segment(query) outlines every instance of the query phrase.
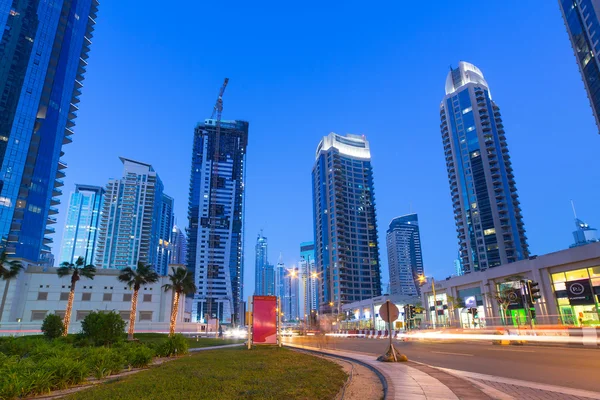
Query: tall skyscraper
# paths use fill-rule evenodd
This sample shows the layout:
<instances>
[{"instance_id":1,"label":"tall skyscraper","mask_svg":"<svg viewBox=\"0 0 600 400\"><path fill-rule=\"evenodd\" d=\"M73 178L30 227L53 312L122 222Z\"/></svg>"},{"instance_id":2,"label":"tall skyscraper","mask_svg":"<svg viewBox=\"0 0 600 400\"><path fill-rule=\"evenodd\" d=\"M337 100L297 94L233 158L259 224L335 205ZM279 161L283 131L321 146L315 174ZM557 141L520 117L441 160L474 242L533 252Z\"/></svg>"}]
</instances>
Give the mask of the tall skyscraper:
<instances>
[{"instance_id":1,"label":"tall skyscraper","mask_svg":"<svg viewBox=\"0 0 600 400\"><path fill-rule=\"evenodd\" d=\"M9 255L37 262L42 253L48 253L53 239L47 235L54 234L54 228L47 226L56 223L57 208L66 164L60 160L63 145L71 142L87 63L98 5L98 0L15 1L0 1L0 97L0 245Z\"/></svg>"},{"instance_id":2,"label":"tall skyscraper","mask_svg":"<svg viewBox=\"0 0 600 400\"><path fill-rule=\"evenodd\" d=\"M499 107L492 99L488 85L481 71L475 66L466 62L460 62L458 68L452 69L448 74L445 87L446 94L440 106L441 130L459 243L460 259L465 273L483 270L527 258L529 253L515 182Z\"/></svg>"},{"instance_id":3,"label":"tall skyscraper","mask_svg":"<svg viewBox=\"0 0 600 400\"><path fill-rule=\"evenodd\" d=\"M600 53L600 44L599 40L600 30L600 1L596 0L582 0L578 1L570 0L559 0L559 5L571 43L590 103L597 126L600 130L600 61L599 57Z\"/></svg>"},{"instance_id":4,"label":"tall skyscraper","mask_svg":"<svg viewBox=\"0 0 600 400\"><path fill-rule=\"evenodd\" d=\"M265 268L268 264L268 243L267 238L263 236L261 231L257 238L255 249L255 295L265 295Z\"/></svg>"},{"instance_id":5,"label":"tall skyscraper","mask_svg":"<svg viewBox=\"0 0 600 400\"><path fill-rule=\"evenodd\" d=\"M285 276L287 272L283 260L281 252L278 261L275 267L275 296L279 297L282 301L285 294Z\"/></svg>"},{"instance_id":6,"label":"tall skyscraper","mask_svg":"<svg viewBox=\"0 0 600 400\"><path fill-rule=\"evenodd\" d=\"M319 280L319 309L322 314L340 311L342 304L358 301L381 295L381 279L378 238L375 207L373 176L369 143L362 135L349 135L343 136L331 133L320 141L316 151L316 159L312 173L314 226L315 230L315 247L317 271Z\"/></svg>"},{"instance_id":7,"label":"tall skyscraper","mask_svg":"<svg viewBox=\"0 0 600 400\"><path fill-rule=\"evenodd\" d=\"M171 197L163 193L157 210L158 212L158 244L156 248L156 255L155 262L157 273L162 276L166 276L169 274L168 265L170 264L172 248L172 234L174 223L174 199Z\"/></svg>"},{"instance_id":8,"label":"tall skyscraper","mask_svg":"<svg viewBox=\"0 0 600 400\"><path fill-rule=\"evenodd\" d=\"M275 266L271 264L266 264L264 267L262 276L263 280L263 291L262 295L273 296L277 295L276 293L275 278L276 280L275 273Z\"/></svg>"},{"instance_id":9,"label":"tall skyscraper","mask_svg":"<svg viewBox=\"0 0 600 400\"><path fill-rule=\"evenodd\" d=\"M216 121L209 118L195 128L192 161L188 218L189 218L188 239L188 269L194 274L198 290L192 304L192 321L196 322L204 319L207 315L224 323L236 322L241 320L243 293L243 256L245 161L248 138L248 121L221 121L218 151L216 153Z\"/></svg>"},{"instance_id":10,"label":"tall skyscraper","mask_svg":"<svg viewBox=\"0 0 600 400\"><path fill-rule=\"evenodd\" d=\"M172 231L171 240L171 264L186 264L187 250L187 239L183 231L175 224Z\"/></svg>"},{"instance_id":11,"label":"tall skyscraper","mask_svg":"<svg viewBox=\"0 0 600 400\"><path fill-rule=\"evenodd\" d=\"M300 302L299 295L300 279L299 270L296 266L287 270L284 279L284 295L281 299L281 305L285 321L298 321L299 319Z\"/></svg>"},{"instance_id":12,"label":"tall skyscraper","mask_svg":"<svg viewBox=\"0 0 600 400\"><path fill-rule=\"evenodd\" d=\"M418 277L423 275L423 265L418 218L417 214L410 214L397 217L391 221L386 234L389 271L390 279L390 295L398 295L415 296L420 295L420 288Z\"/></svg>"},{"instance_id":13,"label":"tall skyscraper","mask_svg":"<svg viewBox=\"0 0 600 400\"><path fill-rule=\"evenodd\" d=\"M307 318L310 314L311 310L318 310L318 278L315 261L315 247L314 242L301 242L300 247L299 278L301 283L299 291L300 297L300 310L299 312L300 318Z\"/></svg>"},{"instance_id":14,"label":"tall skyscraper","mask_svg":"<svg viewBox=\"0 0 600 400\"><path fill-rule=\"evenodd\" d=\"M159 259L159 247L161 234L164 230L163 223L168 225L167 219L163 221L161 213L164 201L172 200L167 196L163 196L163 184L158 175L150 164L119 157L124 167L122 179L111 179L107 185L103 205L96 254L96 267L122 269L126 267L136 268L138 261L151 264L160 275L165 269L169 259L164 257ZM172 230L172 225L167 228Z\"/></svg>"},{"instance_id":15,"label":"tall skyscraper","mask_svg":"<svg viewBox=\"0 0 600 400\"><path fill-rule=\"evenodd\" d=\"M95 263L95 256L101 210L104 194L104 188L96 186L76 184L75 192L71 193L63 233L59 264L64 262L73 263L80 257L84 258L86 265Z\"/></svg>"}]
</instances>

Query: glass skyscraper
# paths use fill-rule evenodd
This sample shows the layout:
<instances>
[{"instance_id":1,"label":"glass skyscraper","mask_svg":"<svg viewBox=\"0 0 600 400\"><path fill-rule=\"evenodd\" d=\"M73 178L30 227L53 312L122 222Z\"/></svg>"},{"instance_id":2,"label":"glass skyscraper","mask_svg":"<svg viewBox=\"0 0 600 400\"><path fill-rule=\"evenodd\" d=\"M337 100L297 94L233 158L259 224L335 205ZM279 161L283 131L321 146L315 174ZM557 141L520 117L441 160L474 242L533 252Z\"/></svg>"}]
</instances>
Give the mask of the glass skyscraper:
<instances>
[{"instance_id":1,"label":"glass skyscraper","mask_svg":"<svg viewBox=\"0 0 600 400\"><path fill-rule=\"evenodd\" d=\"M88 58L98 5L96 0L13 1L3 0L0 4L0 97L0 244L9 255L37 262L41 254L49 253L52 238L47 236L54 233L54 228L47 226L56 223L57 208L66 164L60 160L63 145L71 142Z\"/></svg>"},{"instance_id":2,"label":"glass skyscraper","mask_svg":"<svg viewBox=\"0 0 600 400\"><path fill-rule=\"evenodd\" d=\"M217 151L216 132L216 120L208 119L195 127L193 148L188 216L189 220L188 235L188 269L194 274L198 291L194 297L192 305L192 322L203 321L207 316L218 319L223 323L235 323L243 320L243 271L245 158L248 141L248 121L221 121L220 134Z\"/></svg>"},{"instance_id":3,"label":"glass skyscraper","mask_svg":"<svg viewBox=\"0 0 600 400\"><path fill-rule=\"evenodd\" d=\"M312 309L313 310L318 310L318 277L316 269L315 256L315 247L314 242L302 242L300 245L300 251L299 274L301 282L299 291L300 295L300 306L301 308L299 312L301 318L305 316L305 314L307 319Z\"/></svg>"},{"instance_id":4,"label":"glass skyscraper","mask_svg":"<svg viewBox=\"0 0 600 400\"><path fill-rule=\"evenodd\" d=\"M86 265L94 264L95 260L96 247L103 196L105 191L102 187L76 184L75 192L71 193L63 233L59 264L64 262L73 263L80 257L84 258Z\"/></svg>"},{"instance_id":5,"label":"glass skyscraper","mask_svg":"<svg viewBox=\"0 0 600 400\"><path fill-rule=\"evenodd\" d=\"M559 4L575 56L588 96L598 129L600 129L600 61L599 57L600 53L600 2L597 0L559 0Z\"/></svg>"},{"instance_id":6,"label":"glass skyscraper","mask_svg":"<svg viewBox=\"0 0 600 400\"><path fill-rule=\"evenodd\" d=\"M111 179L107 185L102 209L96 254L96 267L122 269L126 267L137 268L138 261L152 265L158 274L166 272L169 258L161 256L160 248L165 230L172 231L172 218L162 212L167 207L170 199L170 207L172 211L172 199L163 193L164 188L161 180L151 165L121 157L124 169L122 179Z\"/></svg>"},{"instance_id":7,"label":"glass skyscraper","mask_svg":"<svg viewBox=\"0 0 600 400\"><path fill-rule=\"evenodd\" d=\"M172 231L171 242L171 264L186 264L187 250L187 239L185 235L181 229L175 224Z\"/></svg>"},{"instance_id":8,"label":"glass skyscraper","mask_svg":"<svg viewBox=\"0 0 600 400\"><path fill-rule=\"evenodd\" d=\"M174 224L174 199L171 197L163 193L159 205L157 226L158 232L158 245L156 246L155 267L158 274L162 276L167 276L169 273L168 265L170 264L171 258L172 247L171 243Z\"/></svg>"},{"instance_id":9,"label":"glass skyscraper","mask_svg":"<svg viewBox=\"0 0 600 400\"><path fill-rule=\"evenodd\" d=\"M390 282L390 295L398 295L415 296L420 295L420 287L418 278L424 274L423 265L418 218L417 214L410 214L394 218L390 223L386 236Z\"/></svg>"},{"instance_id":10,"label":"glass skyscraper","mask_svg":"<svg viewBox=\"0 0 600 400\"><path fill-rule=\"evenodd\" d=\"M343 136L331 133L320 141L316 151L316 159L312 173L314 226L316 263L319 282L319 312L324 313L333 313L341 310L341 305L374 297L381 295L381 279L378 238L375 207L373 175L369 143L364 136L350 134Z\"/></svg>"},{"instance_id":11,"label":"glass skyscraper","mask_svg":"<svg viewBox=\"0 0 600 400\"><path fill-rule=\"evenodd\" d=\"M460 62L458 68L452 69L448 74L445 87L446 95L440 104L441 131L459 244L459 254L464 273L479 271L527 258L529 254L518 196L499 107L492 99L489 87L481 71L470 63Z\"/></svg>"},{"instance_id":12,"label":"glass skyscraper","mask_svg":"<svg viewBox=\"0 0 600 400\"><path fill-rule=\"evenodd\" d=\"M268 242L267 238L263 236L261 231L257 238L255 249L255 288L254 295L266 295L265 273L265 269L268 264Z\"/></svg>"}]
</instances>

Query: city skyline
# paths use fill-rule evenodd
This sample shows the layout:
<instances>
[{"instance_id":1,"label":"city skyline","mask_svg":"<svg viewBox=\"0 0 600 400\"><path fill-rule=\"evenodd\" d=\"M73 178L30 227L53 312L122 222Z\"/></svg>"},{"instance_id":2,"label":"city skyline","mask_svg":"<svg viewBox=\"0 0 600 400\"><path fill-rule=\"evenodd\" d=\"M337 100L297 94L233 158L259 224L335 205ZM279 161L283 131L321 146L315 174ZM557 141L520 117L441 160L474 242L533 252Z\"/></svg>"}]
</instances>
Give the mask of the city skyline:
<instances>
[{"instance_id":1,"label":"city skyline","mask_svg":"<svg viewBox=\"0 0 600 400\"><path fill-rule=\"evenodd\" d=\"M249 159L247 234L263 226L270 232L271 246L275 251L282 250L289 266L298 261L293 243L311 238L312 227L305 222L312 214L307 193L310 184L305 172L313 145L324 129L367 133L371 142L378 176L379 214L380 238L385 226L381 224L394 216L408 211L410 202L419 214L423 231L435 231L439 238L426 234L423 238L423 251L426 259L425 268L436 276L447 276L453 272L452 262L456 255L455 234L435 110L441 95L439 82L447 72L448 65L459 59L469 60L483 69L488 79L493 81L494 98L501 104L519 187L532 254L540 254L565 248L571 243L572 220L567 199L575 198L581 213L592 226L598 225L599 215L588 198L583 181L573 175L572 165L578 160L592 159L586 155L598 142L585 137L595 129L581 80L557 5L542 6L540 18L545 22L543 32L535 32L522 21L517 21L522 30L534 34L530 39L541 45L537 50L512 48L517 38L492 21L488 14L505 15L508 11L500 5L483 5L484 17L477 23L488 28L490 35L499 36L495 56L473 52L474 43L461 44L437 54L435 63L429 58L420 73L430 76L435 84L424 84L410 106L415 113L410 122L399 120L399 128L385 129L393 110L403 109L407 103L397 100L381 103L377 115L387 123L365 122L350 115L361 110L371 115L374 109L367 103L343 100L349 93L340 85L348 80L331 80L342 90L332 95L348 110L337 108L326 118L321 114L300 120L287 114L286 118L292 123L291 135L284 135L289 144L282 145L282 140L265 128L265 114L255 105L243 105L247 100L244 90L256 91L257 87L240 70L233 74L223 118L240 115L257 124L256 145L268 151L269 157L260 157L258 153ZM119 74L103 61L97 65L115 45L109 38L112 34L100 24L97 30L90 66L99 76L88 74L78 123L87 134L78 136L67 152L66 161L71 165L65 183L80 181L101 185L116 171L111 164L97 172L84 168L88 161L103 164L98 155L84 152L87 146L102 147L92 136L100 124L93 119L94 110L86 110L85 103L98 104L102 98L101 80L109 88L119 83ZM176 176L187 170L189 139L181 127L202 119L206 112L198 111L198 104L211 105L223 72L218 72L216 63L211 73L194 82L196 101L175 114L182 121L169 128L155 118L150 118L156 126L151 126L141 118L135 118L155 135L174 131L180 136L161 148L169 157L147 156L144 148L134 149L132 156L152 162L160 171L168 193L176 199L176 214L181 218L185 215L186 183ZM527 121L526 104L514 94L525 83L549 99L549 104L532 106L545 113L553 101L563 105L556 93L569 93L568 112L550 121ZM433 166L419 170L399 189L391 175L397 156L408 145L426 150L418 156ZM369 96L370 88L377 80L367 74L373 68L357 69L359 64L345 62L354 72L351 88ZM115 112L115 122L131 131L131 136L122 140L102 139L113 146L128 146L139 138L135 131L141 131L122 119L122 113ZM381 69L400 65L393 49L408 49L409 53L421 54L403 40L388 48L388 59L382 60ZM526 78L518 73L527 69L541 53L553 67ZM109 25L122 22L115 19L116 11L113 5L103 4L101 19ZM247 251L253 247L246 241L246 287L253 287L253 262ZM551 186L550 176L564 183L542 199L536 189L537 185ZM276 192L266 185L272 183L276 167L295 178L281 181ZM399 70L385 80L388 90L411 84L402 80ZM499 61L498 54L520 58L519 65ZM541 164L548 170L548 176L538 177L534 165ZM66 202L63 195L57 230L61 229ZM558 146L559 132L569 131L569 139ZM291 154L299 154L292 165L282 168ZM283 205L290 207L290 201L296 208L296 215L289 215ZM407 154L403 166L417 161L416 156ZM597 168L586 171L593 180L598 176ZM422 25L429 28L440 19L435 17ZM53 250L56 256L60 234L56 234ZM546 211L536 210L536 203L543 201ZM100 97L91 98L86 90L94 90ZM289 106L291 102L278 96L282 105ZM392 204L387 201L387 197L400 199ZM311 85L310 90L318 95L319 89ZM182 149L179 156L173 150L178 146ZM439 242L440 252L431 251ZM280 149L282 154L273 154L272 149ZM549 47L555 51L551 54L543 49ZM321 71L323 76L329 76L331 71ZM294 153L286 152L285 148L294 148ZM306 97L308 92L300 90L300 95ZM281 202L281 193L289 199ZM274 76L275 81L281 82L281 76ZM145 105L138 93L135 98ZM552 80L557 73L562 80ZM85 154L86 162L76 152ZM579 120L573 128L572 118ZM289 233L290 226L298 227Z\"/></svg>"}]
</instances>

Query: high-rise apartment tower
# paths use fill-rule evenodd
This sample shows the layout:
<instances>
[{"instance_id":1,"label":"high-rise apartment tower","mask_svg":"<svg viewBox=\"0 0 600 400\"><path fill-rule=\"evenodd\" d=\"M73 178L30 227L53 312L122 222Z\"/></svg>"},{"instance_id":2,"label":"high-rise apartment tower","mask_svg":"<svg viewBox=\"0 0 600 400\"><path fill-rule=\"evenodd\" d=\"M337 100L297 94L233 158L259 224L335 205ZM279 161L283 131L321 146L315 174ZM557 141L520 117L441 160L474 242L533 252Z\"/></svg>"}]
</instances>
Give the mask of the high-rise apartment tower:
<instances>
[{"instance_id":1,"label":"high-rise apartment tower","mask_svg":"<svg viewBox=\"0 0 600 400\"><path fill-rule=\"evenodd\" d=\"M100 224L96 255L96 267L122 269L126 267L137 268L138 261L152 265L159 274L165 272L168 258L158 258L163 221L168 225L168 219L164 221L161 217L164 199L171 199L167 196L163 196L163 184L158 175L151 165L121 157L124 169L122 179L112 179L107 183ZM167 229L172 230L172 224Z\"/></svg>"},{"instance_id":2,"label":"high-rise apartment tower","mask_svg":"<svg viewBox=\"0 0 600 400\"><path fill-rule=\"evenodd\" d=\"M195 128L193 148L188 216L189 220L188 235L188 269L194 274L198 291L194 297L192 305L192 322L202 321L205 317L217 318L224 323L234 323L242 320L243 306L243 271L245 158L248 139L248 121L221 121L218 149L216 153L216 120L208 119Z\"/></svg>"},{"instance_id":3,"label":"high-rise apartment tower","mask_svg":"<svg viewBox=\"0 0 600 400\"><path fill-rule=\"evenodd\" d=\"M2 0L0 6L0 246L8 255L37 262L41 255L49 253L54 228L49 225L56 223L57 208L66 165L60 158L63 154L63 145L70 143L80 100L98 5L98 0L55 0L51 1L29 0Z\"/></svg>"},{"instance_id":4,"label":"high-rise apartment tower","mask_svg":"<svg viewBox=\"0 0 600 400\"><path fill-rule=\"evenodd\" d=\"M600 129L600 24L600 0L559 0L559 5L575 56L590 103L597 127Z\"/></svg>"},{"instance_id":5,"label":"high-rise apartment tower","mask_svg":"<svg viewBox=\"0 0 600 400\"><path fill-rule=\"evenodd\" d=\"M391 221L386 235L388 258L390 281L390 295L397 295L416 296L420 294L420 290L419 277L423 276L423 262L421 248L420 234L417 214L409 214L395 218Z\"/></svg>"},{"instance_id":6,"label":"high-rise apartment tower","mask_svg":"<svg viewBox=\"0 0 600 400\"><path fill-rule=\"evenodd\" d=\"M381 295L381 279L378 238L375 207L373 175L369 143L364 136L350 134L343 136L331 133L320 141L316 151L316 160L312 171L313 203L316 263L319 282L319 309L321 313L339 312L342 304L363 300Z\"/></svg>"},{"instance_id":7,"label":"high-rise apartment tower","mask_svg":"<svg viewBox=\"0 0 600 400\"><path fill-rule=\"evenodd\" d=\"M487 83L481 71L475 66L466 62L460 62L458 68L452 69L448 74L445 87L446 94L440 105L441 131L459 244L459 249L463 272L469 273L509 263L527 258L529 253L521 211L503 124L499 108L493 100Z\"/></svg>"}]
</instances>

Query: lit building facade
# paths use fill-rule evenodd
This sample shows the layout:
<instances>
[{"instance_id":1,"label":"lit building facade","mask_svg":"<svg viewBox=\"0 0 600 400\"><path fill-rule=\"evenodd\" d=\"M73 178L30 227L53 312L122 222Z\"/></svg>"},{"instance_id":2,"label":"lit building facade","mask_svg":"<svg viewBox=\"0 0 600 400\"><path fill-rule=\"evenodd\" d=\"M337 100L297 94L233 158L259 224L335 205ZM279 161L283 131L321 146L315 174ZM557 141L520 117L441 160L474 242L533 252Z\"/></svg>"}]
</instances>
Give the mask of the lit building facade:
<instances>
[{"instance_id":1,"label":"lit building facade","mask_svg":"<svg viewBox=\"0 0 600 400\"><path fill-rule=\"evenodd\" d=\"M79 257L83 257L86 265L95 263L96 246L98 234L100 217L104 194L104 188L96 186L76 184L75 192L71 193L63 234L59 263L60 265L64 262L75 263Z\"/></svg>"},{"instance_id":2,"label":"lit building facade","mask_svg":"<svg viewBox=\"0 0 600 400\"><path fill-rule=\"evenodd\" d=\"M243 304L243 248L244 238L245 162L248 139L248 121L221 121L218 149L215 153L216 120L208 119L195 127L193 148L188 216L189 220L188 235L188 268L194 275L198 290L192 304L192 322L200 321L207 317L217 318L223 323L235 323L242 320ZM216 153L220 156L215 160Z\"/></svg>"},{"instance_id":3,"label":"lit building facade","mask_svg":"<svg viewBox=\"0 0 600 400\"><path fill-rule=\"evenodd\" d=\"M175 224L172 231L171 240L171 264L186 264L187 254L187 239L183 231Z\"/></svg>"},{"instance_id":4,"label":"lit building facade","mask_svg":"<svg viewBox=\"0 0 600 400\"><path fill-rule=\"evenodd\" d=\"M597 233L597 229L591 227L586 223L578 218L575 218L576 229L573 233L574 239L574 243L569 247L575 247L593 243L598 241Z\"/></svg>"},{"instance_id":5,"label":"lit building facade","mask_svg":"<svg viewBox=\"0 0 600 400\"><path fill-rule=\"evenodd\" d=\"M0 1L0 106L0 245L12 257L38 261L41 255L49 252L54 228L49 226L56 223L57 208L66 165L60 158L63 154L63 145L71 143L88 58L98 5L98 0L63 1L32 1Z\"/></svg>"},{"instance_id":6,"label":"lit building facade","mask_svg":"<svg viewBox=\"0 0 600 400\"><path fill-rule=\"evenodd\" d=\"M266 272L265 270L268 264L268 242L267 238L263 236L261 231L257 238L255 249L255 288L254 295L266 295Z\"/></svg>"},{"instance_id":7,"label":"lit building facade","mask_svg":"<svg viewBox=\"0 0 600 400\"><path fill-rule=\"evenodd\" d=\"M284 316L283 317L285 321L300 321L300 298L299 294L300 282L300 276L298 267L293 267L286 271L284 279L284 295L282 299L281 305Z\"/></svg>"},{"instance_id":8,"label":"lit building facade","mask_svg":"<svg viewBox=\"0 0 600 400\"><path fill-rule=\"evenodd\" d=\"M419 226L417 214L409 214L395 218L391 221L386 235L390 281L390 295L419 296L419 284L418 278L424 275Z\"/></svg>"},{"instance_id":9,"label":"lit building facade","mask_svg":"<svg viewBox=\"0 0 600 400\"><path fill-rule=\"evenodd\" d=\"M285 277L287 271L284 264L281 252L278 261L274 269L274 281L275 287L274 291L276 292L273 294L281 299L283 299L285 295Z\"/></svg>"},{"instance_id":10,"label":"lit building facade","mask_svg":"<svg viewBox=\"0 0 600 400\"><path fill-rule=\"evenodd\" d=\"M316 150L316 159L312 173L316 265L319 282L319 313L333 313L341 309L341 305L381 295L381 279L378 238L375 207L373 176L369 143L362 135L349 135L343 136L332 133L322 139Z\"/></svg>"},{"instance_id":11,"label":"lit building facade","mask_svg":"<svg viewBox=\"0 0 600 400\"><path fill-rule=\"evenodd\" d=\"M559 0L559 4L564 21L575 56L590 103L597 127L600 129L600 61L599 57L600 51L600 3L596 0L582 0L578 1L570 0Z\"/></svg>"},{"instance_id":12,"label":"lit building facade","mask_svg":"<svg viewBox=\"0 0 600 400\"><path fill-rule=\"evenodd\" d=\"M97 245L95 266L99 269L107 268L122 269L126 267L137 268L138 261L152 265L159 274L163 271L163 266L158 264L158 251L161 235L161 212L163 205L163 183L151 165L121 157L120 159L123 164L123 179L111 179L107 185L103 204ZM161 262L169 260L164 258Z\"/></svg>"},{"instance_id":13,"label":"lit building facade","mask_svg":"<svg viewBox=\"0 0 600 400\"><path fill-rule=\"evenodd\" d=\"M441 130L459 244L460 259L464 273L469 273L506 264L527 258L529 254L519 200L499 107L492 99L488 85L481 71L472 64L460 62L458 68L450 70L446 80L446 94L440 106Z\"/></svg>"}]
</instances>

